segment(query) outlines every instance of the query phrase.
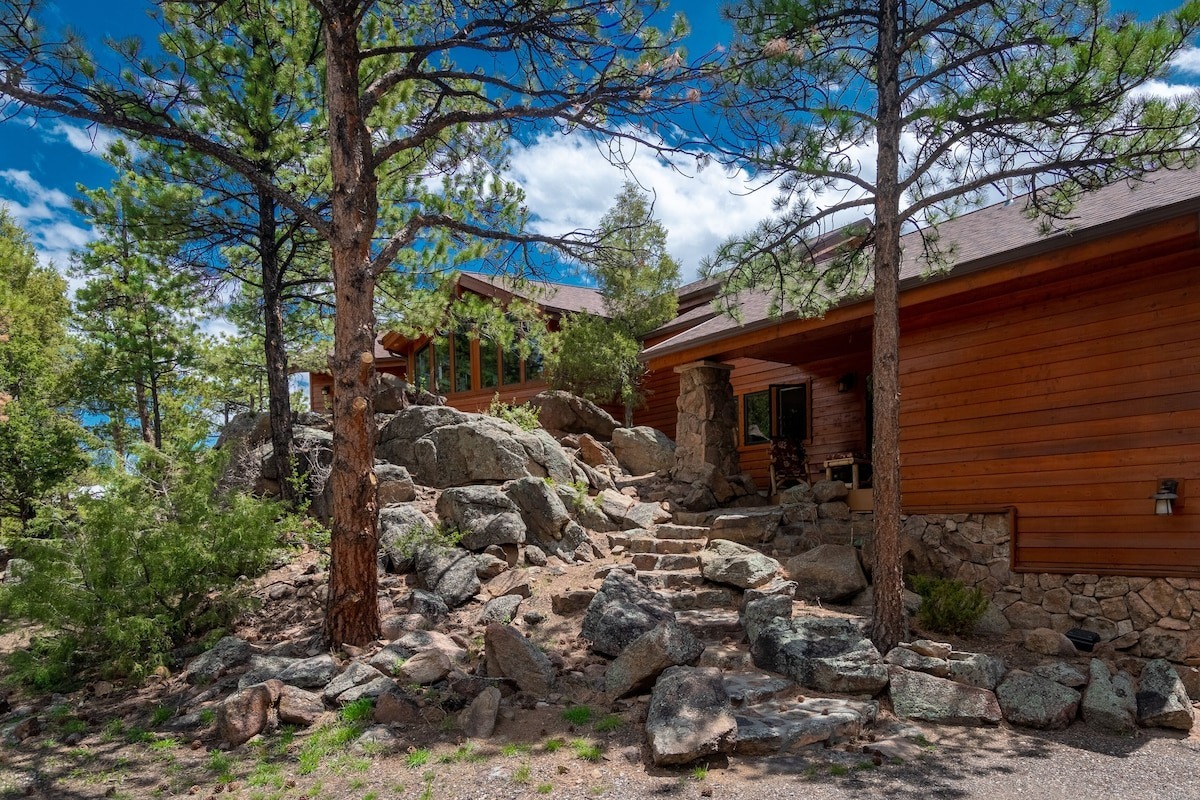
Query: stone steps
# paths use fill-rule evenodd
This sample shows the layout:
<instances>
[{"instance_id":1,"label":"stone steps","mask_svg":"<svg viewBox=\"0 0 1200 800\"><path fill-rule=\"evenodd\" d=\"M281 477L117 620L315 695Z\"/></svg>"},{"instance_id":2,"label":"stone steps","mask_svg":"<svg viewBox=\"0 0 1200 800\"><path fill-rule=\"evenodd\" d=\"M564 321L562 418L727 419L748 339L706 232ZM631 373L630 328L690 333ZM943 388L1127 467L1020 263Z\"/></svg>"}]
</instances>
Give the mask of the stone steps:
<instances>
[{"instance_id":1,"label":"stone steps","mask_svg":"<svg viewBox=\"0 0 1200 800\"><path fill-rule=\"evenodd\" d=\"M671 608L677 611L696 609L727 609L736 607L740 601L733 590L719 588L699 588L692 590L662 590L658 593L666 598Z\"/></svg>"},{"instance_id":2,"label":"stone steps","mask_svg":"<svg viewBox=\"0 0 1200 800\"><path fill-rule=\"evenodd\" d=\"M626 538L625 546L631 553L648 553L664 555L695 554L702 550L706 544L703 540L687 539L660 539L653 536L632 536ZM610 547L612 540L610 536Z\"/></svg>"},{"instance_id":3,"label":"stone steps","mask_svg":"<svg viewBox=\"0 0 1200 800\"><path fill-rule=\"evenodd\" d=\"M632 563L639 572L698 570L700 562L698 554L672 554L662 555L654 553L634 553Z\"/></svg>"},{"instance_id":4,"label":"stone steps","mask_svg":"<svg viewBox=\"0 0 1200 800\"><path fill-rule=\"evenodd\" d=\"M663 523L656 526L654 532L655 537L661 540L693 540L706 541L710 534L710 528L706 525L688 525L673 523Z\"/></svg>"},{"instance_id":5,"label":"stone steps","mask_svg":"<svg viewBox=\"0 0 1200 800\"><path fill-rule=\"evenodd\" d=\"M675 571L660 570L654 571L638 571L637 576L638 580L652 589L659 590L692 590L706 587L709 585L695 569Z\"/></svg>"},{"instance_id":6,"label":"stone steps","mask_svg":"<svg viewBox=\"0 0 1200 800\"><path fill-rule=\"evenodd\" d=\"M703 641L744 640L745 634L737 611L730 609L715 609L693 609L676 611L676 620L682 626L689 629L695 636Z\"/></svg>"}]
</instances>

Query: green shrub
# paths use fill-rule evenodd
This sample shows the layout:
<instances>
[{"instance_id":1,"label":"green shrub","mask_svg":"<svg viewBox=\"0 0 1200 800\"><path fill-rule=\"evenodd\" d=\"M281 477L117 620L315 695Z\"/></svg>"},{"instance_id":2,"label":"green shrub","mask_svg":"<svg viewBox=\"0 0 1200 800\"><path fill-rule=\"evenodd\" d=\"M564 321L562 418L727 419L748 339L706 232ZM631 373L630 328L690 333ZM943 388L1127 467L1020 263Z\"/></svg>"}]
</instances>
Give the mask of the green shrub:
<instances>
[{"instance_id":1,"label":"green shrub","mask_svg":"<svg viewBox=\"0 0 1200 800\"><path fill-rule=\"evenodd\" d=\"M216 490L223 459L216 453L183 451L170 455L147 448L138 451L136 472L109 472L102 495L75 498L76 507L49 509L36 536L14 542L15 553L32 564L25 579L0 593L0 611L43 624L54 643L26 651L24 670L36 687L57 664L84 663L99 667L103 673L140 678L165 661L172 647L228 623L247 599L233 589L239 577L258 575L267 568L290 519L280 520L280 505ZM41 661L40 673L28 662Z\"/></svg>"},{"instance_id":2,"label":"green shrub","mask_svg":"<svg viewBox=\"0 0 1200 800\"><path fill-rule=\"evenodd\" d=\"M501 401L498 392L492 399L487 411L488 415L502 419L515 425L526 431L534 430L540 426L540 409L527 402L522 404L505 403Z\"/></svg>"},{"instance_id":3,"label":"green shrub","mask_svg":"<svg viewBox=\"0 0 1200 800\"><path fill-rule=\"evenodd\" d=\"M418 551L429 547L441 549L452 548L459 544L464 534L455 525L445 522L438 522L432 529L422 524L412 526L394 540L392 547L406 558L413 558Z\"/></svg>"},{"instance_id":4,"label":"green shrub","mask_svg":"<svg viewBox=\"0 0 1200 800\"><path fill-rule=\"evenodd\" d=\"M923 598L918 614L918 620L924 627L941 632L960 635L970 633L986 611L989 604L982 591L977 588L968 589L961 581L928 576L913 575L911 579L914 591Z\"/></svg>"}]
</instances>

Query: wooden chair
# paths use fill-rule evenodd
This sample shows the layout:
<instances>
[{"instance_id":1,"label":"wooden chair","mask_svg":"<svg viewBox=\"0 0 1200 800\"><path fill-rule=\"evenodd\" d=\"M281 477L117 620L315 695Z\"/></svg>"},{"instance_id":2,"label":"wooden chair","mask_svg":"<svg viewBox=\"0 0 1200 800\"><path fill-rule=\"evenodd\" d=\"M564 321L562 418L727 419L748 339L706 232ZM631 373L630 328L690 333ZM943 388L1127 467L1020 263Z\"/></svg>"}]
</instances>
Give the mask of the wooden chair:
<instances>
[{"instance_id":1,"label":"wooden chair","mask_svg":"<svg viewBox=\"0 0 1200 800\"><path fill-rule=\"evenodd\" d=\"M770 463L769 472L771 495L775 495L786 486L808 481L808 466L806 462L806 453L803 446L790 439L783 437L772 437L770 445Z\"/></svg>"}]
</instances>

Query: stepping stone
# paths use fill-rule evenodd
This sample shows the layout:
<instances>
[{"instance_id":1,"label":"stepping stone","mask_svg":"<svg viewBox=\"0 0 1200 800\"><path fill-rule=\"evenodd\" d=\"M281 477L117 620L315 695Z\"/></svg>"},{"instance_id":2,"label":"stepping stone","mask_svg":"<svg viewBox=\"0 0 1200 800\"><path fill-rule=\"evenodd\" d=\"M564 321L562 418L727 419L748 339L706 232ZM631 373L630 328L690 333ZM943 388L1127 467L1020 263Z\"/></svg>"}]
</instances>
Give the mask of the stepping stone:
<instances>
[{"instance_id":1,"label":"stepping stone","mask_svg":"<svg viewBox=\"0 0 1200 800\"><path fill-rule=\"evenodd\" d=\"M666 555L679 554L695 554L703 550L705 546L705 540L701 539L656 539L653 548L654 553Z\"/></svg>"},{"instance_id":2,"label":"stepping stone","mask_svg":"<svg viewBox=\"0 0 1200 800\"><path fill-rule=\"evenodd\" d=\"M690 629L698 637L702 639L722 639L728 637L742 638L744 634L740 618L737 612L729 609L695 609L676 612L676 618L678 623Z\"/></svg>"},{"instance_id":3,"label":"stepping stone","mask_svg":"<svg viewBox=\"0 0 1200 800\"><path fill-rule=\"evenodd\" d=\"M702 588L707 585L704 579L697 571L675 571L662 570L654 572L641 572L637 575L637 579L649 588L659 590L678 590Z\"/></svg>"},{"instance_id":4,"label":"stepping stone","mask_svg":"<svg viewBox=\"0 0 1200 800\"><path fill-rule=\"evenodd\" d=\"M871 701L863 702L838 698L808 698L799 702L772 701L745 708L735 715L738 725L737 754L756 755L795 750L822 742L836 743L852 739L860 735L866 726L874 722L878 714L878 703Z\"/></svg>"},{"instance_id":5,"label":"stepping stone","mask_svg":"<svg viewBox=\"0 0 1200 800\"><path fill-rule=\"evenodd\" d=\"M684 525L668 523L658 524L655 530L656 537L661 540L696 540L703 541L707 539L710 533L710 528L704 525Z\"/></svg>"},{"instance_id":6,"label":"stepping stone","mask_svg":"<svg viewBox=\"0 0 1200 800\"><path fill-rule=\"evenodd\" d=\"M676 571L694 569L698 569L700 561L697 555L655 555L651 553L636 553L633 557L633 564L638 570L649 571Z\"/></svg>"},{"instance_id":7,"label":"stepping stone","mask_svg":"<svg viewBox=\"0 0 1200 800\"><path fill-rule=\"evenodd\" d=\"M772 673L760 670L745 670L741 671L727 671L724 675L726 691L735 706L750 706L779 698L790 693L794 697L800 693L800 687L792 681Z\"/></svg>"}]
</instances>

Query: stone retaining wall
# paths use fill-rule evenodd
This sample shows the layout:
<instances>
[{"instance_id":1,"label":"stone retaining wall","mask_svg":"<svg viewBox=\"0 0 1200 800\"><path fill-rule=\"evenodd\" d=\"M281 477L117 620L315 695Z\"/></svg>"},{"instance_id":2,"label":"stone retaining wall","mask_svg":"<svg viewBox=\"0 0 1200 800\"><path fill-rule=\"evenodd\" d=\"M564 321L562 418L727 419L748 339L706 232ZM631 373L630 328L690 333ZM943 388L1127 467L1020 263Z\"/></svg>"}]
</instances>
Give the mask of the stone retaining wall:
<instances>
[{"instance_id":1,"label":"stone retaining wall","mask_svg":"<svg viewBox=\"0 0 1200 800\"><path fill-rule=\"evenodd\" d=\"M1006 625L1023 631L1046 626L1063 632L1076 627L1096 632L1110 649L1146 658L1164 658L1181 664L1200 665L1200 579L1018 573L1010 571L1011 533L1007 514L914 514L904 518L902 532L906 572L930 573L960 579L965 585L979 588L990 598L993 608L983 624L996 633Z\"/></svg>"}]
</instances>

